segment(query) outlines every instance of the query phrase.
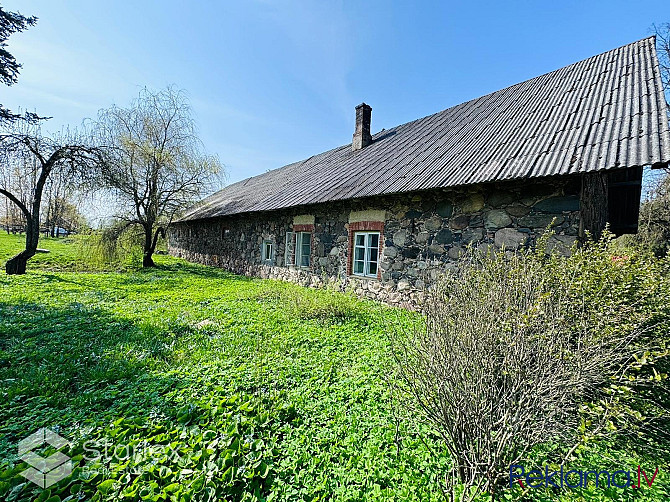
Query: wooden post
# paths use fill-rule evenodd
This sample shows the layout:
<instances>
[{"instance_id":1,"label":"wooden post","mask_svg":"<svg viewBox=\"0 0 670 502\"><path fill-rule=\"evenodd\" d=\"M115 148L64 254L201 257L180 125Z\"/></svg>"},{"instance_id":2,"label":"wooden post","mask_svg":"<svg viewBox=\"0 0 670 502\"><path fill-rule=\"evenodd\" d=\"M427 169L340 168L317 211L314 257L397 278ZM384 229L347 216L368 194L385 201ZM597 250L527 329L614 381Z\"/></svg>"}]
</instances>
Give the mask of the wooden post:
<instances>
[{"instance_id":1,"label":"wooden post","mask_svg":"<svg viewBox=\"0 0 670 502\"><path fill-rule=\"evenodd\" d=\"M580 197L580 229L579 233L582 240L586 237L587 230L593 239L599 239L607 223L608 215L608 176L607 172L600 171L600 172L583 173Z\"/></svg>"}]
</instances>

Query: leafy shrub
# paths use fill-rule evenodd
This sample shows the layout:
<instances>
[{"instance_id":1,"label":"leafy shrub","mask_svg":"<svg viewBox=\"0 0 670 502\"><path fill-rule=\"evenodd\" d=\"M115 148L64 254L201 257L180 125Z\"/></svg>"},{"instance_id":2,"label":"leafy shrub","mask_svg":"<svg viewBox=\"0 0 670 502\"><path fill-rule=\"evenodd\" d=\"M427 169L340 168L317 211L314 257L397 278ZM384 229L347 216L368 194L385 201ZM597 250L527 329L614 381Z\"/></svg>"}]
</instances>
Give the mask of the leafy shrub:
<instances>
[{"instance_id":1,"label":"leafy shrub","mask_svg":"<svg viewBox=\"0 0 670 502\"><path fill-rule=\"evenodd\" d=\"M123 232L123 226L118 223L98 231L92 232L81 237L79 241L79 255L81 260L90 264L99 269L135 269L141 267L142 259L142 251L141 236L135 232Z\"/></svg>"},{"instance_id":2,"label":"leafy shrub","mask_svg":"<svg viewBox=\"0 0 670 502\"><path fill-rule=\"evenodd\" d=\"M443 277L424 307L426 322L392 334L398 371L412 405L440 434L452 457L452 475L449 480L451 490L463 490L463 499L474 499L481 492L495 493L505 484L508 466L528 459L535 447L553 442L565 445L568 457L590 441L637 427L644 418L663 417L663 404L649 396L660 396L667 374L655 368L667 361L668 294L670 290L668 264L645 255L614 254L610 235L574 251L571 257L545 256L543 241L537 251L507 255L499 251L483 255L472 250L464 256L456 271Z\"/></svg>"}]
</instances>

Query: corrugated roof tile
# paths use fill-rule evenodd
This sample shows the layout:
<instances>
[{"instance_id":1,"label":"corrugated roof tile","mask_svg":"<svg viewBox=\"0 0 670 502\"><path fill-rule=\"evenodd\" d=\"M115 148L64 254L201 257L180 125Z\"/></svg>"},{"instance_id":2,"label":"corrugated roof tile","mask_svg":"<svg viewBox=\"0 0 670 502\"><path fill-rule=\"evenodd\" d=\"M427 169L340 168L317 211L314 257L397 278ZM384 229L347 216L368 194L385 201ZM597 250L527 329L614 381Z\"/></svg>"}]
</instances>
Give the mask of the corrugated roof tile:
<instances>
[{"instance_id":1,"label":"corrugated roof tile","mask_svg":"<svg viewBox=\"0 0 670 502\"><path fill-rule=\"evenodd\" d=\"M417 120L375 134L371 145L354 152L348 144L228 186L186 212L182 220L200 219L246 212L264 211L336 200L495 181L557 175L625 167L670 163L670 134L654 39L650 37L579 62Z\"/></svg>"}]
</instances>

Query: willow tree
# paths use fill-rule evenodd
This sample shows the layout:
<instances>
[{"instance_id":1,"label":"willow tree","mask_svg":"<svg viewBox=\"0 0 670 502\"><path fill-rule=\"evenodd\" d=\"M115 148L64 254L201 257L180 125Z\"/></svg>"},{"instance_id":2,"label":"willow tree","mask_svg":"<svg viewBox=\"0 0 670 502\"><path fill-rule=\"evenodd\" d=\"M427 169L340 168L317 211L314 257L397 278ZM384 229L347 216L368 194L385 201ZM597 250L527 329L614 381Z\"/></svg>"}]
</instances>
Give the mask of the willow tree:
<instances>
[{"instance_id":1,"label":"willow tree","mask_svg":"<svg viewBox=\"0 0 670 502\"><path fill-rule=\"evenodd\" d=\"M105 162L101 164L96 181L98 188L109 191L116 198L118 210L116 217L120 221L122 230L140 229L143 241L143 267L155 266L152 258L160 236L165 237L168 228L179 211L201 198L211 187L221 169L218 157L205 154L203 145L198 136L191 108L183 91L169 87L160 91L142 90L128 108L114 106L100 111L92 126L97 142L106 151Z\"/></svg>"}]
</instances>

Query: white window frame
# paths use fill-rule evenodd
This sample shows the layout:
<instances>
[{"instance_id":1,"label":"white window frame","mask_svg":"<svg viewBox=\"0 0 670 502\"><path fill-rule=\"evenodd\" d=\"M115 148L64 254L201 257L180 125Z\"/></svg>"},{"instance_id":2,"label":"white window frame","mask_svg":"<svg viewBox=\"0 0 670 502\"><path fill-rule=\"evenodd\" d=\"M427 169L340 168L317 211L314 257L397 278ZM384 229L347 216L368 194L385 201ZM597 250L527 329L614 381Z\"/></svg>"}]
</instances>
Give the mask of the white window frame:
<instances>
[{"instance_id":1,"label":"white window frame","mask_svg":"<svg viewBox=\"0 0 670 502\"><path fill-rule=\"evenodd\" d=\"M364 231L362 232L354 232L353 238L352 255L352 274L361 277L378 278L379 264L381 233L377 231L368 232ZM356 260L356 249L358 248L364 250L363 255L363 273L356 272L356 262L360 262L362 260ZM371 245L371 236L377 235L377 247L373 248ZM364 244L361 246L357 244L357 236L364 235ZM372 262L376 263L376 269L374 273L370 273L370 263ZM376 249L376 260L371 260L372 249Z\"/></svg>"},{"instance_id":2,"label":"white window frame","mask_svg":"<svg viewBox=\"0 0 670 502\"><path fill-rule=\"evenodd\" d=\"M263 262L272 262L274 253L274 243L268 239L264 239L262 243L261 252L262 256L261 257Z\"/></svg>"},{"instance_id":3,"label":"white window frame","mask_svg":"<svg viewBox=\"0 0 670 502\"><path fill-rule=\"evenodd\" d=\"M294 250L295 258L295 266L299 268L309 268L311 265L311 256L312 232L296 232L295 251ZM303 255L303 240L306 234L309 240L309 254ZM303 266L302 259L305 256L307 257L307 264Z\"/></svg>"}]
</instances>

